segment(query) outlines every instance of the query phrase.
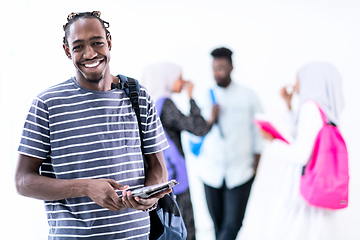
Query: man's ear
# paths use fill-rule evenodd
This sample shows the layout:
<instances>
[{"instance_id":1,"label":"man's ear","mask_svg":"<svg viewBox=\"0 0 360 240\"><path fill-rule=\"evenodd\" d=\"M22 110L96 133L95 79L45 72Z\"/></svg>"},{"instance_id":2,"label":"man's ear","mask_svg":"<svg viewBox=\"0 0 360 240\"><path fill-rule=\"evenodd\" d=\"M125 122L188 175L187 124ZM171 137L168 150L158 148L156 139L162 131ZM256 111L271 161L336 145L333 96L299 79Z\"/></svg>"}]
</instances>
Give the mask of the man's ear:
<instances>
[{"instance_id":1,"label":"man's ear","mask_svg":"<svg viewBox=\"0 0 360 240\"><path fill-rule=\"evenodd\" d=\"M64 43L63 44L63 48L65 53L70 60L71 58L71 56L69 47Z\"/></svg>"},{"instance_id":2,"label":"man's ear","mask_svg":"<svg viewBox=\"0 0 360 240\"><path fill-rule=\"evenodd\" d=\"M109 35L107 37L107 42L109 50L110 51L111 51L112 45L112 40L110 32Z\"/></svg>"}]
</instances>

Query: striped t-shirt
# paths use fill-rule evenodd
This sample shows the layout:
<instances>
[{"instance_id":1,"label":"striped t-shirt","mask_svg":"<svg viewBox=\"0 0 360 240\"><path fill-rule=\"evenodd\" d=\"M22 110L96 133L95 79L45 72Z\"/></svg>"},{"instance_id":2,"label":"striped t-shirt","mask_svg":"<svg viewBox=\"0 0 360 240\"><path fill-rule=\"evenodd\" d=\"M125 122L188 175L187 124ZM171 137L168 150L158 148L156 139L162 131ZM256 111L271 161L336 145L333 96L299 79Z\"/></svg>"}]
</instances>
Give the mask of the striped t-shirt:
<instances>
[{"instance_id":1,"label":"striped t-shirt","mask_svg":"<svg viewBox=\"0 0 360 240\"><path fill-rule=\"evenodd\" d=\"M97 91L88 90L80 86L73 77L72 78L64 82L48 89L34 99L26 119L20 144L18 149L19 153L45 160L40 169L40 174L48 177L62 179L93 179L104 178L113 179L119 183L130 186L130 190L144 186L145 177L137 119L129 99L123 90ZM45 205L49 227L49 239L148 239L149 229L149 217L148 213L131 209L126 209L122 211L111 211L101 207L87 197L77 197L58 201L45 201ZM151 98L146 90L141 85L139 100L145 154L159 152L168 146L161 123Z\"/></svg>"}]
</instances>

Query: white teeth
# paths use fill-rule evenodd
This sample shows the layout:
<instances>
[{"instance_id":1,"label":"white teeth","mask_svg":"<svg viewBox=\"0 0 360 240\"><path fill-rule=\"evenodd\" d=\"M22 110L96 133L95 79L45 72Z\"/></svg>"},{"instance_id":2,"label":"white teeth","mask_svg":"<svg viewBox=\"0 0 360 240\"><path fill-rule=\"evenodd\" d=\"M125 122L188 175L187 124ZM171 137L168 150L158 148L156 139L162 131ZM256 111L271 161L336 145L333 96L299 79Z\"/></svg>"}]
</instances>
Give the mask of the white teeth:
<instances>
[{"instance_id":1,"label":"white teeth","mask_svg":"<svg viewBox=\"0 0 360 240\"><path fill-rule=\"evenodd\" d=\"M98 66L100 63L101 62L96 62L92 64L85 64L85 67L90 68Z\"/></svg>"}]
</instances>

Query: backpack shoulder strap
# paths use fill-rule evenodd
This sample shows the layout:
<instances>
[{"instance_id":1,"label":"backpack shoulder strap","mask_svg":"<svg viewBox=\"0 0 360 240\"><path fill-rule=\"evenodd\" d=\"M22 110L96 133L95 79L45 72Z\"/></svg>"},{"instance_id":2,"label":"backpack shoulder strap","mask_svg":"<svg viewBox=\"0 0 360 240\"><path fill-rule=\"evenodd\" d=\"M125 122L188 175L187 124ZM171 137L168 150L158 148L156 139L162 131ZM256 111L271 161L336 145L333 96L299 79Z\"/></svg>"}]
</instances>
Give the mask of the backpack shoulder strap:
<instances>
[{"instance_id":1,"label":"backpack shoulder strap","mask_svg":"<svg viewBox=\"0 0 360 240\"><path fill-rule=\"evenodd\" d=\"M320 112L321 117L323 121L323 124L326 125L328 124L328 119L326 115L320 106L316 101L313 101L316 105L318 108Z\"/></svg>"},{"instance_id":2,"label":"backpack shoulder strap","mask_svg":"<svg viewBox=\"0 0 360 240\"><path fill-rule=\"evenodd\" d=\"M135 82L136 86L136 90L138 93L139 95L140 91L140 87L139 82L135 79L122 75L121 76L120 74L116 76L119 78L119 82L116 86L116 84L111 84L115 86L112 88L116 88L123 89L127 95L128 96L130 97L130 92L129 85L129 79L133 79Z\"/></svg>"},{"instance_id":3,"label":"backpack shoulder strap","mask_svg":"<svg viewBox=\"0 0 360 240\"><path fill-rule=\"evenodd\" d=\"M132 104L132 108L133 107L136 114L138 123L141 140L141 145L143 150L143 135L141 123L140 109L139 106L139 93L137 90L138 86L139 86L137 81L136 81L132 78L128 78L128 83L129 95L128 95Z\"/></svg>"},{"instance_id":4,"label":"backpack shoulder strap","mask_svg":"<svg viewBox=\"0 0 360 240\"><path fill-rule=\"evenodd\" d=\"M139 131L141 142L141 149L143 153L143 135L141 121L140 111L139 104L139 100L140 86L138 81L132 78L122 75L120 75L120 74L116 76L119 78L119 82L116 86L116 84L112 84L112 88L116 88L123 89L127 95L129 97L136 115L138 124Z\"/></svg>"}]
</instances>

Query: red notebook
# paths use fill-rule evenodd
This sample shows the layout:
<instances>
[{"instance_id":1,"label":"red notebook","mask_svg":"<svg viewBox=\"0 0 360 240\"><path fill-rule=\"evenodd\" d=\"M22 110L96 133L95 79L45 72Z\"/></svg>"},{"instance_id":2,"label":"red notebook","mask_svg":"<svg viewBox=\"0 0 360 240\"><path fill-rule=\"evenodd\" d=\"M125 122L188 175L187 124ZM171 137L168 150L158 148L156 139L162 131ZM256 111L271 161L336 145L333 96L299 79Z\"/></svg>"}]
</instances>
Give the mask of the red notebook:
<instances>
[{"instance_id":1,"label":"red notebook","mask_svg":"<svg viewBox=\"0 0 360 240\"><path fill-rule=\"evenodd\" d=\"M254 119L254 123L265 131L271 134L274 138L279 139L289 144L289 143L279 132L273 125L270 121L262 119Z\"/></svg>"}]
</instances>

